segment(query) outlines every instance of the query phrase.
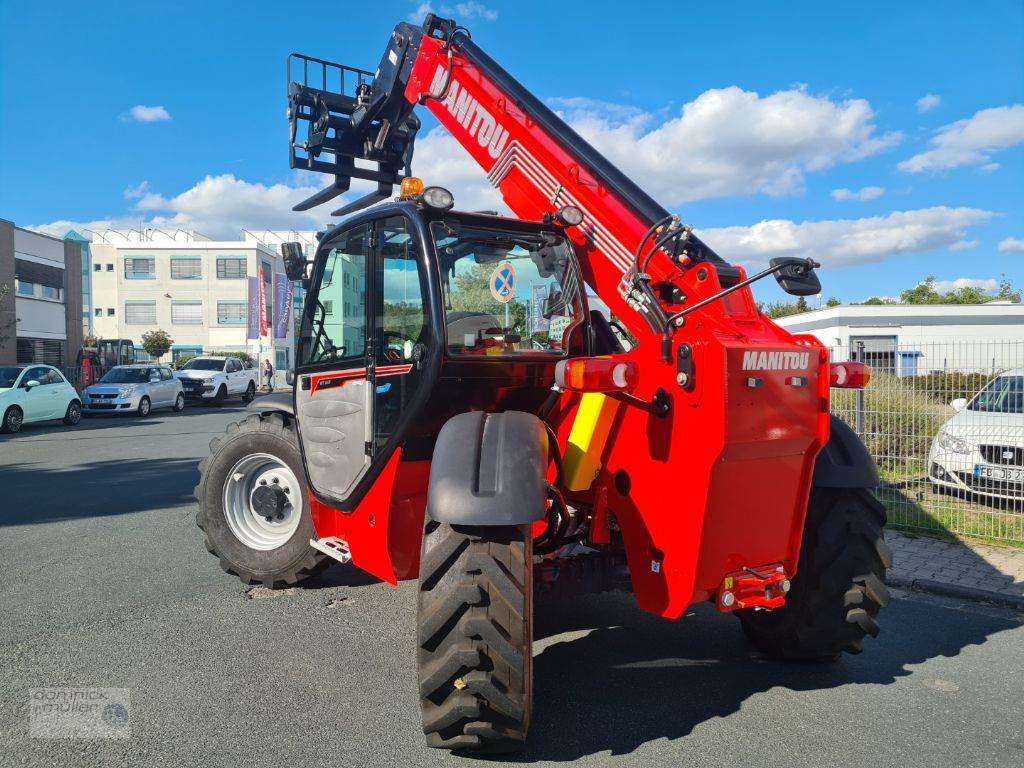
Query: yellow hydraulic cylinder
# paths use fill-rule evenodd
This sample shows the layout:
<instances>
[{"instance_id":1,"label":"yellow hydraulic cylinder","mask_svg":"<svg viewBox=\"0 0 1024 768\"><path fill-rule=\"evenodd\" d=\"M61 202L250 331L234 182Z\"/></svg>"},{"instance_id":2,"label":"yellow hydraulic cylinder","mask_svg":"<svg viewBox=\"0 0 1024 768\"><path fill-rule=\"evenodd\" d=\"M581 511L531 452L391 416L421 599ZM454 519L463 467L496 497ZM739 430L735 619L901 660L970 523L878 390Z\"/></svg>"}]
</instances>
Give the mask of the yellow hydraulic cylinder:
<instances>
[{"instance_id":1,"label":"yellow hydraulic cylinder","mask_svg":"<svg viewBox=\"0 0 1024 768\"><path fill-rule=\"evenodd\" d=\"M609 397L602 393L583 393L571 430L563 460L564 480L566 489L570 491L585 491L590 487L601 468L601 459L608 436L621 402Z\"/></svg>"}]
</instances>

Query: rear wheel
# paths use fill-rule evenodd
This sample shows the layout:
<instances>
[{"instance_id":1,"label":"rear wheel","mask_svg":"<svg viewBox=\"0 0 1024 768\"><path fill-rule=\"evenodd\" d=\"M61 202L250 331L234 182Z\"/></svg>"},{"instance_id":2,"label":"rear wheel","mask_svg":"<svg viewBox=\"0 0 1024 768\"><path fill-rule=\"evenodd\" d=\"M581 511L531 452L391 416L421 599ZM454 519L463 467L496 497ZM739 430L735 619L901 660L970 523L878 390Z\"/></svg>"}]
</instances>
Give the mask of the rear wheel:
<instances>
[{"instance_id":1,"label":"rear wheel","mask_svg":"<svg viewBox=\"0 0 1024 768\"><path fill-rule=\"evenodd\" d=\"M467 752L496 752L518 749L525 741L532 710L532 624L533 590L532 539L529 527L468 527L447 525L428 519L425 527L420 572L417 619L418 644L417 661L423 728L429 746Z\"/></svg>"},{"instance_id":2,"label":"rear wheel","mask_svg":"<svg viewBox=\"0 0 1024 768\"><path fill-rule=\"evenodd\" d=\"M3 419L0 423L0 432L5 433L15 433L21 430L23 422L23 413L19 407L15 406L10 406L4 413Z\"/></svg>"},{"instance_id":3,"label":"rear wheel","mask_svg":"<svg viewBox=\"0 0 1024 768\"><path fill-rule=\"evenodd\" d=\"M151 402L148 397L144 396L140 401L137 410L138 415L142 417L148 416L151 411Z\"/></svg>"},{"instance_id":4,"label":"rear wheel","mask_svg":"<svg viewBox=\"0 0 1024 768\"><path fill-rule=\"evenodd\" d=\"M194 492L200 505L196 524L204 531L206 550L218 557L222 569L248 583L258 582L273 588L286 587L300 582L324 570L331 563L324 555L310 546L310 539L315 537L303 477L302 463L293 426L279 412L263 415L251 415L241 422L229 425L225 434L211 442L209 456L199 464L200 481Z\"/></svg>"},{"instance_id":5,"label":"rear wheel","mask_svg":"<svg viewBox=\"0 0 1024 768\"><path fill-rule=\"evenodd\" d=\"M888 602L889 596L884 582L886 571L892 564L892 555L882 536L887 514L884 505L867 489L818 489L812 490L797 573L783 608L772 611L741 611L737 613L746 635L759 650L777 658L805 661L835 661L842 652L860 653L865 636L877 636L879 629L877 622L878 613Z\"/></svg>"},{"instance_id":6,"label":"rear wheel","mask_svg":"<svg viewBox=\"0 0 1024 768\"><path fill-rule=\"evenodd\" d=\"M82 416L81 405L76 399L68 404L68 406L63 421L66 425L73 426L78 424L81 420Z\"/></svg>"}]
</instances>

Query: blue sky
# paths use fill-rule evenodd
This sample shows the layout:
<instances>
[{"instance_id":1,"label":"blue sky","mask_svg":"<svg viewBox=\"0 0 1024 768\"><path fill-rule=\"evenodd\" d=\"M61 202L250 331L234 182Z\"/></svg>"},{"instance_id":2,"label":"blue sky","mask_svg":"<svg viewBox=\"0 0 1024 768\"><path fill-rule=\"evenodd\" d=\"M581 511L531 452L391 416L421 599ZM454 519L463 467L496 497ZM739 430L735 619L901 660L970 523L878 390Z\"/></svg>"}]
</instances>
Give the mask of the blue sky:
<instances>
[{"instance_id":1,"label":"blue sky","mask_svg":"<svg viewBox=\"0 0 1024 768\"><path fill-rule=\"evenodd\" d=\"M467 24L479 44L672 210L681 213L725 258L753 266L784 252L818 256L825 295L855 301L874 295L894 295L932 273L944 281L1009 279L1024 285L1024 51L1024 2L697 3L487 2L434 2L435 9ZM0 217L57 231L67 225L95 228L145 222L226 236L245 228L314 227L327 223L327 208L308 217L290 213L291 205L324 182L287 169L284 60L293 49L372 70L396 21L422 15L419 2L323 3L316 11L282 2L180 2L156 9L146 3L0 3L0 114ZM466 208L491 200L482 178L426 113L414 168L432 182L448 183ZM776 288L764 286L760 297L778 299Z\"/></svg>"}]
</instances>

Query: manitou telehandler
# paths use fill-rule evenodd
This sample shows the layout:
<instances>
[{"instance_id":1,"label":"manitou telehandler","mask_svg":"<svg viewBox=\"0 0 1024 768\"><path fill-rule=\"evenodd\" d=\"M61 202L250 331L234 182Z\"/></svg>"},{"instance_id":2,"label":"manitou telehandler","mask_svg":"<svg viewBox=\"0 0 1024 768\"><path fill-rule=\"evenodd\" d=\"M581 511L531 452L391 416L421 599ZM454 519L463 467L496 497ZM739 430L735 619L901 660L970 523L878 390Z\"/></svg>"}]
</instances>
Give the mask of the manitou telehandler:
<instances>
[{"instance_id":1,"label":"manitou telehandler","mask_svg":"<svg viewBox=\"0 0 1024 768\"><path fill-rule=\"evenodd\" d=\"M758 312L749 285L770 274L793 296L820 292L812 259L780 258L752 276L728 263L612 165L482 51L455 22L428 15L422 27L398 23L375 73L295 54L288 61L291 166L333 175L333 184L296 207L304 211L345 193L352 179L375 181L378 191L333 212L346 218L323 234L311 259L292 243L282 247L290 275L308 290L291 393L261 399L263 410L228 428L201 464L198 523L224 570L275 588L298 583L334 561L348 562L389 583L418 577L418 680L424 733L430 745L468 752L514 748L525 740L531 717L534 591L608 586L623 561L640 608L673 620L698 601L734 614L758 650L783 659L828 660L859 651L888 598L883 579L892 559L882 537L885 509L871 494L878 481L872 458L850 428L829 414L829 386L862 387L870 374L858 363L832 363L816 338L787 333ZM480 165L517 218L454 210L452 193L410 176L419 105L425 106ZM600 297L616 321L588 308L588 295Z\"/></svg>"}]
</instances>

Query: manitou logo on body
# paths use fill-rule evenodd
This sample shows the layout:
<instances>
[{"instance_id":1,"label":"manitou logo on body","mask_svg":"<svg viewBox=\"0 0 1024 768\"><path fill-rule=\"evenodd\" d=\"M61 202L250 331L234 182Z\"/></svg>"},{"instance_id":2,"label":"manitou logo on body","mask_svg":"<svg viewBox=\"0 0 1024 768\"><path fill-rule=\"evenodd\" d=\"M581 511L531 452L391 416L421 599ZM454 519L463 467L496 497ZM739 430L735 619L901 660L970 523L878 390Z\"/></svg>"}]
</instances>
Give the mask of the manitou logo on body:
<instances>
[{"instance_id":1,"label":"manitou logo on body","mask_svg":"<svg viewBox=\"0 0 1024 768\"><path fill-rule=\"evenodd\" d=\"M471 137L475 137L481 147L485 147L492 158L497 159L508 141L508 131L496 121L494 117L484 108L456 81L452 79L444 103L445 107L468 132ZM445 68L439 65L435 73L431 87L431 93L438 93L444 86L447 75Z\"/></svg>"},{"instance_id":2,"label":"manitou logo on body","mask_svg":"<svg viewBox=\"0 0 1024 768\"><path fill-rule=\"evenodd\" d=\"M743 355L742 370L747 371L778 370L807 370L810 363L810 352L758 351L745 351Z\"/></svg>"}]
</instances>

